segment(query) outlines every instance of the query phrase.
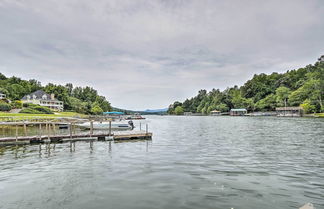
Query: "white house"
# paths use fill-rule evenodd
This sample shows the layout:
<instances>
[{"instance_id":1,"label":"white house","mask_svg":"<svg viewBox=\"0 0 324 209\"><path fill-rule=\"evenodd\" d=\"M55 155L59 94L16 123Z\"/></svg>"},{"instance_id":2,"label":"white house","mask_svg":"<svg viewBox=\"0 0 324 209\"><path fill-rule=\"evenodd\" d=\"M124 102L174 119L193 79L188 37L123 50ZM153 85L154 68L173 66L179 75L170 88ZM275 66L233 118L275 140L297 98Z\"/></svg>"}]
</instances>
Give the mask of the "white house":
<instances>
[{"instance_id":1,"label":"white house","mask_svg":"<svg viewBox=\"0 0 324 209\"><path fill-rule=\"evenodd\" d=\"M6 94L0 93L0 100L5 99L6 99Z\"/></svg>"},{"instance_id":2,"label":"white house","mask_svg":"<svg viewBox=\"0 0 324 209\"><path fill-rule=\"evenodd\" d=\"M63 111L64 108L63 103L63 102L56 99L55 98L54 94L48 94L42 90L38 90L28 95L26 95L20 100L24 103L29 103L36 104L38 105L47 107L55 111Z\"/></svg>"}]
</instances>

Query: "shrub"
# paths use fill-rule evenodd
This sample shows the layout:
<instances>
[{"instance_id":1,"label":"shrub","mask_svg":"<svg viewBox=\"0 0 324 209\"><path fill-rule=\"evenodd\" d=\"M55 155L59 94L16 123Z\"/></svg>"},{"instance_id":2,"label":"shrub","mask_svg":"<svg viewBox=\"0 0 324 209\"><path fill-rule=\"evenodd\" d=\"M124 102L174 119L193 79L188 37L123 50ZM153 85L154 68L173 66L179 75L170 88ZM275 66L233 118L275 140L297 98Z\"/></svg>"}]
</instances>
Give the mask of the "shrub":
<instances>
[{"instance_id":1,"label":"shrub","mask_svg":"<svg viewBox=\"0 0 324 209\"><path fill-rule=\"evenodd\" d=\"M9 104L2 102L0 102L0 111L10 111L11 110L11 106Z\"/></svg>"},{"instance_id":2,"label":"shrub","mask_svg":"<svg viewBox=\"0 0 324 209\"><path fill-rule=\"evenodd\" d=\"M37 107L30 107L33 109L41 112L47 114L53 114L53 112L47 107L39 106L35 106Z\"/></svg>"},{"instance_id":3,"label":"shrub","mask_svg":"<svg viewBox=\"0 0 324 209\"><path fill-rule=\"evenodd\" d=\"M24 109L19 112L21 113L36 114L53 114L53 113L49 108L37 105L31 105L31 106Z\"/></svg>"},{"instance_id":4,"label":"shrub","mask_svg":"<svg viewBox=\"0 0 324 209\"><path fill-rule=\"evenodd\" d=\"M32 108L34 107L41 106L36 104L30 103L23 103L23 107L32 107Z\"/></svg>"},{"instance_id":5,"label":"shrub","mask_svg":"<svg viewBox=\"0 0 324 209\"><path fill-rule=\"evenodd\" d=\"M21 109L23 107L23 103L19 100L17 100L11 103L12 108Z\"/></svg>"}]
</instances>

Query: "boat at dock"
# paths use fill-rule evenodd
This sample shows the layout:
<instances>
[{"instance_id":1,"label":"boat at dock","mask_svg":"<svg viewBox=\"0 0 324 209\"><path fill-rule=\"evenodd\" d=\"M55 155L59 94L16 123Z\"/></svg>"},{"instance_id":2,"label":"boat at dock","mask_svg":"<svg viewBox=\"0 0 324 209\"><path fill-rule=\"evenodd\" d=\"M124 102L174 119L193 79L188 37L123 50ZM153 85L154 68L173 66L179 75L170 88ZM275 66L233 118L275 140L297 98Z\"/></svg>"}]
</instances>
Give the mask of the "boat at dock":
<instances>
[{"instance_id":1,"label":"boat at dock","mask_svg":"<svg viewBox=\"0 0 324 209\"><path fill-rule=\"evenodd\" d=\"M111 130L132 130L134 127L133 123L130 120L128 123L117 121L119 122L112 121L112 122L93 122L93 129L98 130L108 130L111 123ZM80 128L89 129L91 128L91 122L86 122L84 123L76 125L80 127Z\"/></svg>"},{"instance_id":2,"label":"boat at dock","mask_svg":"<svg viewBox=\"0 0 324 209\"><path fill-rule=\"evenodd\" d=\"M126 121L127 120L142 120L146 119L139 114L140 113L135 113L134 115L131 115L125 116Z\"/></svg>"}]
</instances>

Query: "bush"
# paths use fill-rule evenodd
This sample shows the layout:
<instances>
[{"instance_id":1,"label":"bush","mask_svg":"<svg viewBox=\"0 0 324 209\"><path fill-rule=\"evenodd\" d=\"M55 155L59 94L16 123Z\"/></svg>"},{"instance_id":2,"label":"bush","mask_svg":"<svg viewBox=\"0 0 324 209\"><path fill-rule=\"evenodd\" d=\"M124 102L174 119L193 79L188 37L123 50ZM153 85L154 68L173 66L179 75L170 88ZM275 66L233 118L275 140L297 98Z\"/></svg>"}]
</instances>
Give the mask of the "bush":
<instances>
[{"instance_id":1,"label":"bush","mask_svg":"<svg viewBox=\"0 0 324 209\"><path fill-rule=\"evenodd\" d=\"M21 109L23 107L23 103L19 100L17 100L11 103L12 108L19 109Z\"/></svg>"},{"instance_id":2,"label":"bush","mask_svg":"<svg viewBox=\"0 0 324 209\"><path fill-rule=\"evenodd\" d=\"M26 108L22 110L18 113L22 113L35 114L42 114L42 112L36 110L31 108Z\"/></svg>"},{"instance_id":3,"label":"bush","mask_svg":"<svg viewBox=\"0 0 324 209\"><path fill-rule=\"evenodd\" d=\"M11 110L11 106L9 104L2 102L0 104L0 111L10 111Z\"/></svg>"},{"instance_id":4,"label":"bush","mask_svg":"<svg viewBox=\"0 0 324 209\"><path fill-rule=\"evenodd\" d=\"M33 108L34 107L41 106L36 104L30 103L23 103L23 107L27 107L25 108L29 107Z\"/></svg>"},{"instance_id":5,"label":"bush","mask_svg":"<svg viewBox=\"0 0 324 209\"><path fill-rule=\"evenodd\" d=\"M53 112L51 111L52 110L47 107L39 106L35 106L37 107L32 107L32 109L39 111L46 114L53 114Z\"/></svg>"},{"instance_id":6,"label":"bush","mask_svg":"<svg viewBox=\"0 0 324 209\"><path fill-rule=\"evenodd\" d=\"M31 105L31 106L24 109L19 112L21 113L36 114L53 114L53 113L49 108L37 105Z\"/></svg>"}]
</instances>

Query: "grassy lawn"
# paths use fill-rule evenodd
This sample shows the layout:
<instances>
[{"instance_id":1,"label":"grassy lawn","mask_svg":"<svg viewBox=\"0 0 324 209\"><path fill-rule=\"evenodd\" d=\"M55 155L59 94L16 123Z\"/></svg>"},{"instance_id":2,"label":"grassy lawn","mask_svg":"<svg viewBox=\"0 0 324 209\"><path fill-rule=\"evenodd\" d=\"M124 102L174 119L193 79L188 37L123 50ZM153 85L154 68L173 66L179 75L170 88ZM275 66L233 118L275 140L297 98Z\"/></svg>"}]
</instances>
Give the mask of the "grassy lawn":
<instances>
[{"instance_id":1,"label":"grassy lawn","mask_svg":"<svg viewBox=\"0 0 324 209\"><path fill-rule=\"evenodd\" d=\"M5 117L23 118L38 118L36 117L42 118L47 117L45 118L50 118L67 117L76 117L83 118L88 116L86 115L74 112L58 112L54 114L34 114L20 113L16 113L0 112L0 117L4 118Z\"/></svg>"},{"instance_id":2,"label":"grassy lawn","mask_svg":"<svg viewBox=\"0 0 324 209\"><path fill-rule=\"evenodd\" d=\"M321 118L323 117L324 119L324 113L315 113L314 115L318 117L322 117Z\"/></svg>"}]
</instances>

